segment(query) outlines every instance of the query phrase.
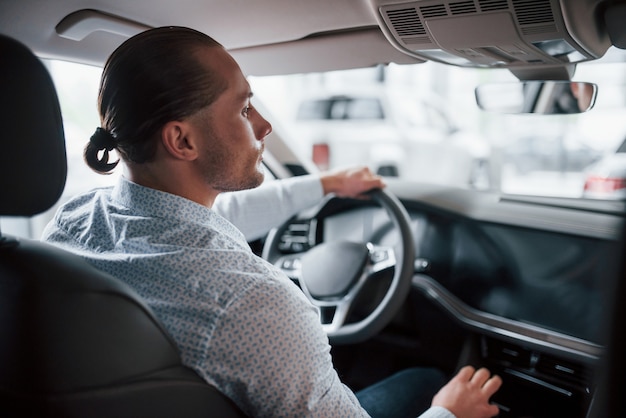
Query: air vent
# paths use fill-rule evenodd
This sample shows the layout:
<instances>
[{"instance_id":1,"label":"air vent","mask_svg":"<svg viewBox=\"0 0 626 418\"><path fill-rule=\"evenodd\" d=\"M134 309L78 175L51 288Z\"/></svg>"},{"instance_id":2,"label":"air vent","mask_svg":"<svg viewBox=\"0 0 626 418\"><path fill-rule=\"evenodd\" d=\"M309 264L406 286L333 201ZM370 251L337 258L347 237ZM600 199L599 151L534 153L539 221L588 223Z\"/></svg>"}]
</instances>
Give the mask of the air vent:
<instances>
[{"instance_id":1,"label":"air vent","mask_svg":"<svg viewBox=\"0 0 626 418\"><path fill-rule=\"evenodd\" d=\"M593 380L593 369L585 364L567 360L551 355L534 351L515 344L492 339L483 339L483 355L492 362L502 367L529 375L558 386L571 388L576 387L586 389L590 388Z\"/></svg>"},{"instance_id":2,"label":"air vent","mask_svg":"<svg viewBox=\"0 0 626 418\"><path fill-rule=\"evenodd\" d=\"M557 29L556 24L552 23L552 24L532 26L526 26L522 27L522 33L525 35L533 35L547 33L553 33L557 31Z\"/></svg>"},{"instance_id":3,"label":"air vent","mask_svg":"<svg viewBox=\"0 0 626 418\"><path fill-rule=\"evenodd\" d=\"M390 10L386 12L388 18L399 37L409 37L413 36L426 35L426 31L415 9L413 7L408 9Z\"/></svg>"},{"instance_id":4,"label":"air vent","mask_svg":"<svg viewBox=\"0 0 626 418\"><path fill-rule=\"evenodd\" d=\"M421 36L423 37L413 37L403 38L403 42L408 45L420 45L428 43L432 42L431 41L430 37L426 36Z\"/></svg>"},{"instance_id":5,"label":"air vent","mask_svg":"<svg viewBox=\"0 0 626 418\"><path fill-rule=\"evenodd\" d=\"M314 241L312 234L315 230L315 226L309 221L293 221L281 235L278 247L283 253L297 253L306 251L311 248Z\"/></svg>"},{"instance_id":6,"label":"air vent","mask_svg":"<svg viewBox=\"0 0 626 418\"><path fill-rule=\"evenodd\" d=\"M535 357L531 351L516 345L494 340L488 340L486 346L489 358L494 361L505 367L512 367L525 369L529 369L535 360Z\"/></svg>"},{"instance_id":7,"label":"air vent","mask_svg":"<svg viewBox=\"0 0 626 418\"><path fill-rule=\"evenodd\" d=\"M424 19L436 17L443 17L447 16L447 12L444 4L437 4L429 6L424 6L420 7L420 11Z\"/></svg>"},{"instance_id":8,"label":"air vent","mask_svg":"<svg viewBox=\"0 0 626 418\"><path fill-rule=\"evenodd\" d=\"M468 0L470 1L452 2L449 5L451 15L458 15L471 13L475 13L477 10L473 0Z\"/></svg>"},{"instance_id":9,"label":"air vent","mask_svg":"<svg viewBox=\"0 0 626 418\"><path fill-rule=\"evenodd\" d=\"M528 25L554 22L554 17L551 6L550 0L543 0L539 1L535 0L513 0L513 4L518 23L521 25Z\"/></svg>"},{"instance_id":10,"label":"air vent","mask_svg":"<svg viewBox=\"0 0 626 418\"><path fill-rule=\"evenodd\" d=\"M508 0L479 0L478 2L482 12L490 11L508 10Z\"/></svg>"},{"instance_id":11,"label":"air vent","mask_svg":"<svg viewBox=\"0 0 626 418\"><path fill-rule=\"evenodd\" d=\"M536 371L547 377L553 378L560 382L563 382L586 388L591 386L593 375L593 371L588 367L582 364L564 360L562 359L547 355L542 355L536 365Z\"/></svg>"}]
</instances>

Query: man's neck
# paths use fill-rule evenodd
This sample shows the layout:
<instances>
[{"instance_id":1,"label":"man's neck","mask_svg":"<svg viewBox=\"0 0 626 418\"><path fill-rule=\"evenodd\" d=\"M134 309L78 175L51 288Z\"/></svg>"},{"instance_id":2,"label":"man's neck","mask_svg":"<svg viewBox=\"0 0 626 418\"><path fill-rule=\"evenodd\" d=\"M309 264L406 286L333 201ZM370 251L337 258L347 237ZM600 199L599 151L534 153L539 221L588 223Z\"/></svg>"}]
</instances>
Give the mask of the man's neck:
<instances>
[{"instance_id":1,"label":"man's neck","mask_svg":"<svg viewBox=\"0 0 626 418\"><path fill-rule=\"evenodd\" d=\"M177 167L159 167L158 165L150 163L144 163L142 164L126 165L126 169L124 173L125 177L134 183L157 190L180 196L205 206L211 208L219 192L210 188L203 182L198 181L197 177L190 173L185 173L184 170L178 170Z\"/></svg>"}]
</instances>

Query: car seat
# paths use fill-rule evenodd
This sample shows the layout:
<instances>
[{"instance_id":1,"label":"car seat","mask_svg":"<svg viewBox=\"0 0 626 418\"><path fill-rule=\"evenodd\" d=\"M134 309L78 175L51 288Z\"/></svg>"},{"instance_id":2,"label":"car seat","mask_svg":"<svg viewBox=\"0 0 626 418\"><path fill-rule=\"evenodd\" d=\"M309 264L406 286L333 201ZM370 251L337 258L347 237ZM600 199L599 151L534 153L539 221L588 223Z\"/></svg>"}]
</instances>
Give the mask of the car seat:
<instances>
[{"instance_id":1,"label":"car seat","mask_svg":"<svg viewBox=\"0 0 626 418\"><path fill-rule=\"evenodd\" d=\"M109 275L99 271L77 256L42 242L0 234L0 416L5 417L180 417L244 417L233 403L182 363L176 345L151 311L128 286ZM0 195L0 216L29 217L47 210L57 202L64 188L67 171L64 136L60 109L53 83L43 63L24 45L0 34Z\"/></svg>"}]
</instances>

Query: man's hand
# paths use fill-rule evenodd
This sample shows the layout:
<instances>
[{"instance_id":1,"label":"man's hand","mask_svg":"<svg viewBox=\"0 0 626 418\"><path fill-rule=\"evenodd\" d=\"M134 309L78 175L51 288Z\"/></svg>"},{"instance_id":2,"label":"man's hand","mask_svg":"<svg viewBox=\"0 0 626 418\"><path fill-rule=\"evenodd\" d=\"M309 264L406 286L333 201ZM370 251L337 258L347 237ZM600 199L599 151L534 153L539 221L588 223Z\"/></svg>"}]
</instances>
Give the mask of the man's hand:
<instances>
[{"instance_id":1,"label":"man's hand","mask_svg":"<svg viewBox=\"0 0 626 418\"><path fill-rule=\"evenodd\" d=\"M321 174L321 182L325 194L333 193L339 197L347 197L354 198L367 191L378 188L383 188L385 185L381 177L372 173L367 167L359 167L355 168L337 170Z\"/></svg>"},{"instance_id":2,"label":"man's hand","mask_svg":"<svg viewBox=\"0 0 626 418\"><path fill-rule=\"evenodd\" d=\"M496 416L499 412L498 406L489 403L490 397L500 388L502 381L500 377L495 375L491 377L491 373L485 368L476 369L470 366L465 366L459 371L457 375L448 382L433 398L432 405L444 407L454 414L458 418L488 418Z\"/></svg>"}]
</instances>

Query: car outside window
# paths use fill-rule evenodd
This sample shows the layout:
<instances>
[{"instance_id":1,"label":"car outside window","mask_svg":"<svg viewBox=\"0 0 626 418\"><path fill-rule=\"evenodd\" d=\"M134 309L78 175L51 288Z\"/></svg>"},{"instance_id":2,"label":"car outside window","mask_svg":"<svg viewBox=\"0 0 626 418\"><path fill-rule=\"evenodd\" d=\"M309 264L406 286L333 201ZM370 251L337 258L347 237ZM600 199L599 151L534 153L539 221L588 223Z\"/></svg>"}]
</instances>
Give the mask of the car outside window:
<instances>
[{"instance_id":1,"label":"car outside window","mask_svg":"<svg viewBox=\"0 0 626 418\"><path fill-rule=\"evenodd\" d=\"M299 106L297 120L348 120L371 119L384 119L384 113L380 101L375 98L341 97L333 97L326 99L315 99L303 101Z\"/></svg>"},{"instance_id":2,"label":"car outside window","mask_svg":"<svg viewBox=\"0 0 626 418\"><path fill-rule=\"evenodd\" d=\"M379 99L361 98L345 101L346 104L343 118L356 120L363 119L384 119L383 109L382 108Z\"/></svg>"},{"instance_id":3,"label":"car outside window","mask_svg":"<svg viewBox=\"0 0 626 418\"><path fill-rule=\"evenodd\" d=\"M312 100L306 101L300 104L298 111L297 118L301 120L316 120L331 119L331 109L333 104L332 100L328 99L322 100Z\"/></svg>"}]
</instances>

